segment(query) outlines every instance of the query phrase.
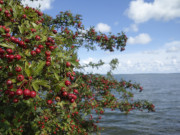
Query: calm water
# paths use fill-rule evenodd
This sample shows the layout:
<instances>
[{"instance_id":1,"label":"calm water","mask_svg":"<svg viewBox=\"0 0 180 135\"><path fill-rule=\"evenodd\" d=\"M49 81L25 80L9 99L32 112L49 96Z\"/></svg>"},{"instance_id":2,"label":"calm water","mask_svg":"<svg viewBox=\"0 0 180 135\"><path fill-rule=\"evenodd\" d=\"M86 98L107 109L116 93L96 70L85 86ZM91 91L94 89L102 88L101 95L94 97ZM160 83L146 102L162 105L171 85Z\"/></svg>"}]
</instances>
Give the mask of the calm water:
<instances>
[{"instance_id":1,"label":"calm water","mask_svg":"<svg viewBox=\"0 0 180 135\"><path fill-rule=\"evenodd\" d=\"M134 75L117 75L115 76L117 80L121 80L122 77L126 80L131 80L134 82L141 83L144 89L144 91L140 93L137 93L134 99L146 99L152 102L155 106L156 112L150 112L152 113L136 111L132 112L128 115L124 115L117 110L114 111L108 110L105 111L105 115L102 116L101 124L100 125L106 129L102 133L102 135L180 135L180 74L136 74Z\"/></svg>"}]
</instances>

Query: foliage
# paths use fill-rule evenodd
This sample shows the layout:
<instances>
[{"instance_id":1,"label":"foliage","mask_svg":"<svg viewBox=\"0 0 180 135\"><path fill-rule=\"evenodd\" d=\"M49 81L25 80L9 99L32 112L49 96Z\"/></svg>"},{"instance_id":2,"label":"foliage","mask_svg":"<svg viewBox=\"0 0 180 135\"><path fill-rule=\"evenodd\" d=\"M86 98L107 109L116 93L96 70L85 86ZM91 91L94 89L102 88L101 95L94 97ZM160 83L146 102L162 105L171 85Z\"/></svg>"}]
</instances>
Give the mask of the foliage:
<instances>
[{"instance_id":1,"label":"foliage","mask_svg":"<svg viewBox=\"0 0 180 135\"><path fill-rule=\"evenodd\" d=\"M133 96L132 89L134 89L142 91L142 87L138 84L134 84L123 80L119 82L111 77L94 74L85 74L75 71L88 65L83 66L79 64L77 50L82 46L88 49L94 49L97 44L103 50L115 51L115 49L123 51L128 37L123 33L116 35L107 35L96 32L93 27L84 32L84 27L81 22L81 15L74 15L69 12L62 12L53 19L49 16L44 14L39 10L28 7L23 7L18 0L0 0L0 76L0 132L4 135L32 135L63 134L74 135L87 134L95 132L99 132L100 129L97 124L101 118L106 108L117 109L123 112L127 113L132 110L137 109L146 109L149 111L154 111L154 105L146 101L132 101ZM118 62L116 58L110 62L111 70L115 69ZM89 66L95 67L103 65L105 63L100 60L98 64L90 63ZM115 96L112 94L115 90L120 96Z\"/></svg>"}]
</instances>

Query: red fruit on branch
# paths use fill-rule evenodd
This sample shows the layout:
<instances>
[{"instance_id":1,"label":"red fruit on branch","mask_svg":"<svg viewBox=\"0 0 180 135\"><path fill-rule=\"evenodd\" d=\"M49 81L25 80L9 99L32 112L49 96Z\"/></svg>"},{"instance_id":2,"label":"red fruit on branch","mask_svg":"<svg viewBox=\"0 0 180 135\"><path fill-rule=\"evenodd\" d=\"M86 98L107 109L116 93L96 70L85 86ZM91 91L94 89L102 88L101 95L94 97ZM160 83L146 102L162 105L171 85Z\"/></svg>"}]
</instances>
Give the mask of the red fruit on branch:
<instances>
[{"instance_id":1,"label":"red fruit on branch","mask_svg":"<svg viewBox=\"0 0 180 135\"><path fill-rule=\"evenodd\" d=\"M4 4L4 1L2 0L0 2L0 4Z\"/></svg>"},{"instance_id":2,"label":"red fruit on branch","mask_svg":"<svg viewBox=\"0 0 180 135\"><path fill-rule=\"evenodd\" d=\"M36 97L36 92L35 91L31 91L30 94L31 99L32 98Z\"/></svg>"},{"instance_id":3,"label":"red fruit on branch","mask_svg":"<svg viewBox=\"0 0 180 135\"><path fill-rule=\"evenodd\" d=\"M38 42L40 39L41 39L39 35L36 35L35 38Z\"/></svg>"},{"instance_id":4,"label":"red fruit on branch","mask_svg":"<svg viewBox=\"0 0 180 135\"><path fill-rule=\"evenodd\" d=\"M70 67L71 65L71 63L70 62L66 62L66 67Z\"/></svg>"},{"instance_id":5,"label":"red fruit on branch","mask_svg":"<svg viewBox=\"0 0 180 135\"><path fill-rule=\"evenodd\" d=\"M36 29L33 29L32 27L31 31L32 33L36 32Z\"/></svg>"},{"instance_id":6,"label":"red fruit on branch","mask_svg":"<svg viewBox=\"0 0 180 135\"><path fill-rule=\"evenodd\" d=\"M21 67L17 67L14 69L18 72L22 71Z\"/></svg>"},{"instance_id":7,"label":"red fruit on branch","mask_svg":"<svg viewBox=\"0 0 180 135\"><path fill-rule=\"evenodd\" d=\"M23 18L25 19L27 17L26 14L23 14L22 17Z\"/></svg>"},{"instance_id":8,"label":"red fruit on branch","mask_svg":"<svg viewBox=\"0 0 180 135\"><path fill-rule=\"evenodd\" d=\"M17 78L18 81L23 81L24 80L24 76L22 75L18 75Z\"/></svg>"},{"instance_id":9,"label":"red fruit on branch","mask_svg":"<svg viewBox=\"0 0 180 135\"><path fill-rule=\"evenodd\" d=\"M36 52L35 51L31 51L31 55L34 56L36 56Z\"/></svg>"},{"instance_id":10,"label":"red fruit on branch","mask_svg":"<svg viewBox=\"0 0 180 135\"><path fill-rule=\"evenodd\" d=\"M41 53L41 50L38 48L37 47L35 51L37 54Z\"/></svg>"},{"instance_id":11,"label":"red fruit on branch","mask_svg":"<svg viewBox=\"0 0 180 135\"><path fill-rule=\"evenodd\" d=\"M51 62L47 61L46 62L46 66L50 66L51 64Z\"/></svg>"},{"instance_id":12,"label":"red fruit on branch","mask_svg":"<svg viewBox=\"0 0 180 135\"><path fill-rule=\"evenodd\" d=\"M68 94L65 90L62 94L63 97L66 97Z\"/></svg>"},{"instance_id":13,"label":"red fruit on branch","mask_svg":"<svg viewBox=\"0 0 180 135\"><path fill-rule=\"evenodd\" d=\"M76 89L75 89L72 91L76 94L78 94L78 90Z\"/></svg>"},{"instance_id":14,"label":"red fruit on branch","mask_svg":"<svg viewBox=\"0 0 180 135\"><path fill-rule=\"evenodd\" d=\"M43 49L45 47L42 45L38 45L39 50L40 49Z\"/></svg>"},{"instance_id":15,"label":"red fruit on branch","mask_svg":"<svg viewBox=\"0 0 180 135\"><path fill-rule=\"evenodd\" d=\"M13 50L8 48L7 50L6 48L6 52L9 54L12 54L13 52Z\"/></svg>"},{"instance_id":16,"label":"red fruit on branch","mask_svg":"<svg viewBox=\"0 0 180 135\"><path fill-rule=\"evenodd\" d=\"M47 56L46 59L46 61L50 62L51 61L51 57L49 56Z\"/></svg>"},{"instance_id":17,"label":"red fruit on branch","mask_svg":"<svg viewBox=\"0 0 180 135\"><path fill-rule=\"evenodd\" d=\"M20 96L23 95L23 90L21 89L17 89L16 91L16 95Z\"/></svg>"},{"instance_id":18,"label":"red fruit on branch","mask_svg":"<svg viewBox=\"0 0 180 135\"><path fill-rule=\"evenodd\" d=\"M10 33L6 33L6 37L9 37L7 38L11 37L11 34Z\"/></svg>"},{"instance_id":19,"label":"red fruit on branch","mask_svg":"<svg viewBox=\"0 0 180 135\"><path fill-rule=\"evenodd\" d=\"M9 11L7 10L4 11L5 14L9 14Z\"/></svg>"},{"instance_id":20,"label":"red fruit on branch","mask_svg":"<svg viewBox=\"0 0 180 135\"><path fill-rule=\"evenodd\" d=\"M13 101L14 103L18 103L20 101L16 98L14 98Z\"/></svg>"},{"instance_id":21,"label":"red fruit on branch","mask_svg":"<svg viewBox=\"0 0 180 135\"><path fill-rule=\"evenodd\" d=\"M14 55L9 55L8 59L11 60L13 60L15 58Z\"/></svg>"},{"instance_id":22,"label":"red fruit on branch","mask_svg":"<svg viewBox=\"0 0 180 135\"><path fill-rule=\"evenodd\" d=\"M48 100L47 103L47 104L51 105L52 104L52 100Z\"/></svg>"},{"instance_id":23,"label":"red fruit on branch","mask_svg":"<svg viewBox=\"0 0 180 135\"><path fill-rule=\"evenodd\" d=\"M18 54L14 57L18 60L22 59L21 58L21 55Z\"/></svg>"},{"instance_id":24,"label":"red fruit on branch","mask_svg":"<svg viewBox=\"0 0 180 135\"><path fill-rule=\"evenodd\" d=\"M55 100L57 101L55 102L60 102L61 98L58 96L56 96Z\"/></svg>"},{"instance_id":25,"label":"red fruit on branch","mask_svg":"<svg viewBox=\"0 0 180 135\"><path fill-rule=\"evenodd\" d=\"M70 99L71 104L72 103L76 100L72 98L73 99Z\"/></svg>"},{"instance_id":26,"label":"red fruit on branch","mask_svg":"<svg viewBox=\"0 0 180 135\"><path fill-rule=\"evenodd\" d=\"M46 56L50 56L51 54L51 52L50 51L46 51L45 54Z\"/></svg>"},{"instance_id":27,"label":"red fruit on branch","mask_svg":"<svg viewBox=\"0 0 180 135\"><path fill-rule=\"evenodd\" d=\"M67 86L71 85L71 83L68 79L67 81L66 79L65 84Z\"/></svg>"},{"instance_id":28,"label":"red fruit on branch","mask_svg":"<svg viewBox=\"0 0 180 135\"><path fill-rule=\"evenodd\" d=\"M26 98L27 97L31 95L31 91L29 89L25 89L23 92L23 94Z\"/></svg>"},{"instance_id":29,"label":"red fruit on branch","mask_svg":"<svg viewBox=\"0 0 180 135\"><path fill-rule=\"evenodd\" d=\"M66 75L68 77L72 76L71 75L71 72L67 72Z\"/></svg>"},{"instance_id":30,"label":"red fruit on branch","mask_svg":"<svg viewBox=\"0 0 180 135\"><path fill-rule=\"evenodd\" d=\"M70 76L70 80L73 81L74 79L74 77L72 76Z\"/></svg>"},{"instance_id":31,"label":"red fruit on branch","mask_svg":"<svg viewBox=\"0 0 180 135\"><path fill-rule=\"evenodd\" d=\"M67 89L64 87L62 87L61 90L63 92Z\"/></svg>"},{"instance_id":32,"label":"red fruit on branch","mask_svg":"<svg viewBox=\"0 0 180 135\"><path fill-rule=\"evenodd\" d=\"M7 27L5 30L6 33L9 33L10 31L9 27L8 29Z\"/></svg>"},{"instance_id":33,"label":"red fruit on branch","mask_svg":"<svg viewBox=\"0 0 180 135\"><path fill-rule=\"evenodd\" d=\"M9 93L9 97L14 97L15 96L15 92L14 91L10 91Z\"/></svg>"},{"instance_id":34,"label":"red fruit on branch","mask_svg":"<svg viewBox=\"0 0 180 135\"><path fill-rule=\"evenodd\" d=\"M56 34L58 32L55 30L53 30L53 33Z\"/></svg>"},{"instance_id":35,"label":"red fruit on branch","mask_svg":"<svg viewBox=\"0 0 180 135\"><path fill-rule=\"evenodd\" d=\"M8 85L12 85L12 81L11 80L7 80L6 83Z\"/></svg>"}]
</instances>

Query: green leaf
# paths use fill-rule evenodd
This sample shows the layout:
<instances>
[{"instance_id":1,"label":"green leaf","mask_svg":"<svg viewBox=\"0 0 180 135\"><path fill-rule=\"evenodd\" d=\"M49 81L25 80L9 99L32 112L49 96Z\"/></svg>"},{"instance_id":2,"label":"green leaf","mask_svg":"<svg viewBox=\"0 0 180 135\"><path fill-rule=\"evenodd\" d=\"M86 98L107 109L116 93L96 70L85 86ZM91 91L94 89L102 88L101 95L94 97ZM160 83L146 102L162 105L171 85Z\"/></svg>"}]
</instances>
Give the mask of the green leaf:
<instances>
[{"instance_id":1,"label":"green leaf","mask_svg":"<svg viewBox=\"0 0 180 135\"><path fill-rule=\"evenodd\" d=\"M33 76L38 76L41 72L45 64L45 61L40 61L36 68L34 69Z\"/></svg>"},{"instance_id":2,"label":"green leaf","mask_svg":"<svg viewBox=\"0 0 180 135\"><path fill-rule=\"evenodd\" d=\"M19 30L22 35L23 32L23 27L22 26L18 26Z\"/></svg>"},{"instance_id":3,"label":"green leaf","mask_svg":"<svg viewBox=\"0 0 180 135\"><path fill-rule=\"evenodd\" d=\"M25 71L28 77L32 76L31 75L31 71L28 63L26 60L25 65Z\"/></svg>"},{"instance_id":4,"label":"green leaf","mask_svg":"<svg viewBox=\"0 0 180 135\"><path fill-rule=\"evenodd\" d=\"M59 81L59 75L55 72L57 71L53 70L54 75L57 80Z\"/></svg>"},{"instance_id":5,"label":"green leaf","mask_svg":"<svg viewBox=\"0 0 180 135\"><path fill-rule=\"evenodd\" d=\"M10 48L14 49L14 46L9 44L1 43L0 42L0 46L7 47L5 48Z\"/></svg>"},{"instance_id":6,"label":"green leaf","mask_svg":"<svg viewBox=\"0 0 180 135\"><path fill-rule=\"evenodd\" d=\"M33 89L36 91L40 90L39 89L39 86L35 83L37 82L32 82Z\"/></svg>"},{"instance_id":7,"label":"green leaf","mask_svg":"<svg viewBox=\"0 0 180 135\"><path fill-rule=\"evenodd\" d=\"M45 87L49 89L50 89L50 86L48 81L46 80L38 80L38 79L32 82L32 84L34 84L37 89L36 85Z\"/></svg>"}]
</instances>

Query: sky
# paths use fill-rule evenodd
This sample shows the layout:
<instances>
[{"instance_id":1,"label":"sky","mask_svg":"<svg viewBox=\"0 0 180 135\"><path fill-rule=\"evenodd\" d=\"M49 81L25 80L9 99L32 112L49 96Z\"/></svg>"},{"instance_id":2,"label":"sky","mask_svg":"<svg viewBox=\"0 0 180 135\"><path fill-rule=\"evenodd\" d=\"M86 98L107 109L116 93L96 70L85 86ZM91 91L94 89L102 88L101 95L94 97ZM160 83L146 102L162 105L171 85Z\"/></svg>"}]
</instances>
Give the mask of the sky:
<instances>
[{"instance_id":1,"label":"sky","mask_svg":"<svg viewBox=\"0 0 180 135\"><path fill-rule=\"evenodd\" d=\"M126 48L124 52L117 51L113 52L103 51L98 49L98 47L96 51L88 51L84 48L79 50L79 59L81 64L86 64L90 62L98 62L101 58L106 64L101 67L97 70L97 69L86 68L83 72L90 72L104 74L109 71L109 67L108 63L114 58L117 58L119 60L119 64L116 70L113 71L114 74L123 74L146 73L180 73L180 0L40 0L37 2L33 2L33 3L28 0L23 0L23 4L25 5L27 4L32 7L36 7L40 4L41 5L40 9L45 13L53 17L54 17L61 11L70 11L74 14L81 14L83 19L82 23L85 25L85 29L89 29L93 25L97 31L100 31L106 34L110 32L114 34L123 32L127 35L128 39Z\"/></svg>"}]
</instances>

